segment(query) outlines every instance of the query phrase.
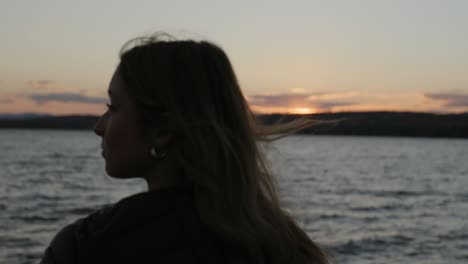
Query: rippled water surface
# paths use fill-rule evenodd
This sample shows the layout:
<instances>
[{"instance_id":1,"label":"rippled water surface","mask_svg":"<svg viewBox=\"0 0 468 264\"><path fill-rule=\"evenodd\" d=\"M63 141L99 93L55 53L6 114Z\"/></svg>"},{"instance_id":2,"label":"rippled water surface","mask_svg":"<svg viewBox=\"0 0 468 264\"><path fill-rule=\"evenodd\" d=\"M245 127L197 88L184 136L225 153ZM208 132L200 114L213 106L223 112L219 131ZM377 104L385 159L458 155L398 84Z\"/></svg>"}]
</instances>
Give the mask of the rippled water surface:
<instances>
[{"instance_id":1,"label":"rippled water surface","mask_svg":"<svg viewBox=\"0 0 468 264\"><path fill-rule=\"evenodd\" d=\"M278 182L283 205L297 220L313 239L329 249L340 263L468 263L468 140L354 137L291 136L264 147ZM53 236L65 225L85 216L104 205L115 202L127 195L146 190L143 180L117 180L109 178L104 171L104 163L100 155L100 140L90 132L79 131L17 130L0 130L0 259L0 263L37 263Z\"/></svg>"}]
</instances>

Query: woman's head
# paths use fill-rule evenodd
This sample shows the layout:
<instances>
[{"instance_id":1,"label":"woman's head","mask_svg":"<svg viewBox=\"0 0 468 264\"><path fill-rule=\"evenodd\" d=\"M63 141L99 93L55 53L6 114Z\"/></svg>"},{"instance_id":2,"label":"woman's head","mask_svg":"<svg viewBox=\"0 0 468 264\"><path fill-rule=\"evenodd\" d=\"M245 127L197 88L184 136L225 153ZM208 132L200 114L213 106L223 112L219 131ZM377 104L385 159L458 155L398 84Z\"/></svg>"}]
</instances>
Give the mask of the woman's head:
<instances>
[{"instance_id":1,"label":"woman's head","mask_svg":"<svg viewBox=\"0 0 468 264\"><path fill-rule=\"evenodd\" d=\"M124 46L121 53L121 60L118 69L123 81L126 92L136 105L141 126L150 138L156 135L170 135L173 139L173 144L166 147L171 149L168 158L172 157L179 163L185 163L184 171L178 172L185 174L206 174L206 167L200 167L201 164L212 164L209 168L213 168L214 157L218 157L223 155L221 146L229 144L250 131L246 103L240 89L228 58L220 48L208 42L187 40L182 41L162 40L158 37L136 39Z\"/></svg>"},{"instance_id":2,"label":"woman's head","mask_svg":"<svg viewBox=\"0 0 468 264\"><path fill-rule=\"evenodd\" d=\"M151 158L148 154L153 146L160 153L168 154L166 159L174 163L193 162L193 158L197 158L196 166L203 159L209 159L217 150L215 141L223 140L226 135L238 135L237 130L248 129L242 126L246 120L238 120L246 116L245 102L237 83L235 76L229 61L221 49L208 42L161 40L161 35L135 39L126 44L121 50L121 60L115 72L109 87L111 101L116 101L96 126L97 133L103 136L103 141L106 158L107 171L112 176L123 178L143 176L135 173L145 174L150 170ZM202 173L203 168L196 168L189 166L177 171L178 176L196 172ZM121 169L126 164L125 158L131 161L127 171ZM162 161L152 159L153 166L161 166ZM167 170L161 177L169 177ZM168 144L156 144L162 140ZM130 168L139 169L132 173ZM204 145L208 148L200 148L200 144ZM118 136L123 140L114 140ZM129 138L130 144L124 141Z\"/></svg>"},{"instance_id":3,"label":"woman's head","mask_svg":"<svg viewBox=\"0 0 468 264\"><path fill-rule=\"evenodd\" d=\"M134 141L134 148L130 152L145 152L135 158L131 158L127 176L132 172L139 173L149 181L162 182L183 183L192 187L196 204L202 221L234 249L242 260L275 263L284 261L302 263L311 256L321 259L325 259L321 252L280 208L272 177L257 144L257 140L267 140L268 135L274 133L290 134L311 124L310 120L300 119L295 124L267 129L256 122L243 96L230 62L221 48L209 42L203 41L163 39L159 36L135 39L126 44L121 51L121 60L114 76L110 89L120 88L132 106L125 117L131 119L118 126L121 131L114 134L103 128L99 130L105 144L127 144L120 149L129 149L131 144L117 141L120 132ZM151 147L156 147L157 152L167 154L161 159L155 159L148 154ZM124 154L115 164L116 168L124 163ZM125 128L131 131L129 136L124 133Z\"/></svg>"}]
</instances>

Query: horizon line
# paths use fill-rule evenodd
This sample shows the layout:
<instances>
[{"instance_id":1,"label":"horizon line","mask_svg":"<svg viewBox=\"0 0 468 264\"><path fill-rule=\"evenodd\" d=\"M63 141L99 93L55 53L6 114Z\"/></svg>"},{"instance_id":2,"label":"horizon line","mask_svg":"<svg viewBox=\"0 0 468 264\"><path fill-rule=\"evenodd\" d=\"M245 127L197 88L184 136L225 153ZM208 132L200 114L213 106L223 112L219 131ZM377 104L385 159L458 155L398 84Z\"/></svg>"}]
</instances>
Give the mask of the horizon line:
<instances>
[{"instance_id":1,"label":"horizon line","mask_svg":"<svg viewBox=\"0 0 468 264\"><path fill-rule=\"evenodd\" d=\"M280 112L273 112L269 113L259 112L251 112L255 115L280 115L303 116L309 116L329 114L347 114L370 113L397 113L420 114L445 115L463 115L468 114L468 112L447 112L425 111L411 111L409 110L405 111L383 110L362 111L356 110L352 110L348 111L329 111L310 113L302 113ZM73 113L65 114L41 113L33 112L5 113L0 113L0 118L6 117L25 116L33 116L58 117L81 116L90 116L99 117L100 114Z\"/></svg>"}]
</instances>

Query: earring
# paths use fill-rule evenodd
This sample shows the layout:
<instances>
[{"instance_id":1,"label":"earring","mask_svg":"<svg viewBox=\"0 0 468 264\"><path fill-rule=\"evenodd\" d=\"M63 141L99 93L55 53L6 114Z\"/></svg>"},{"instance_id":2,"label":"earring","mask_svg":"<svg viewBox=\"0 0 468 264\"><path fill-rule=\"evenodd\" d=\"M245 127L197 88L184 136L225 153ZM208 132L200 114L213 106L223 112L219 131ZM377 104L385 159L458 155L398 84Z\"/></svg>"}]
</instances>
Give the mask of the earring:
<instances>
[{"instance_id":1,"label":"earring","mask_svg":"<svg viewBox=\"0 0 468 264\"><path fill-rule=\"evenodd\" d=\"M158 152L156 149L156 147L151 147L150 151L150 155L154 158L160 160L158 159L163 159L165 156L166 158L167 152Z\"/></svg>"}]
</instances>

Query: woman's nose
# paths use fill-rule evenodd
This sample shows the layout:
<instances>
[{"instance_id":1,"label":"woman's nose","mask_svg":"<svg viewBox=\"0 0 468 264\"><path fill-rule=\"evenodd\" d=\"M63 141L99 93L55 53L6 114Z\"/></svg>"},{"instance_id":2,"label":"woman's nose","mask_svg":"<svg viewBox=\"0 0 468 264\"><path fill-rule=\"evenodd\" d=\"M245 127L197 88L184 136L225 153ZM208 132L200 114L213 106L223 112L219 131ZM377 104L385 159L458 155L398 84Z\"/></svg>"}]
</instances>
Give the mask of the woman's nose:
<instances>
[{"instance_id":1,"label":"woman's nose","mask_svg":"<svg viewBox=\"0 0 468 264\"><path fill-rule=\"evenodd\" d=\"M105 126L104 122L106 121L104 120L105 118L103 114L102 116L100 116L93 129L94 133L97 135L102 137L104 133Z\"/></svg>"}]
</instances>

